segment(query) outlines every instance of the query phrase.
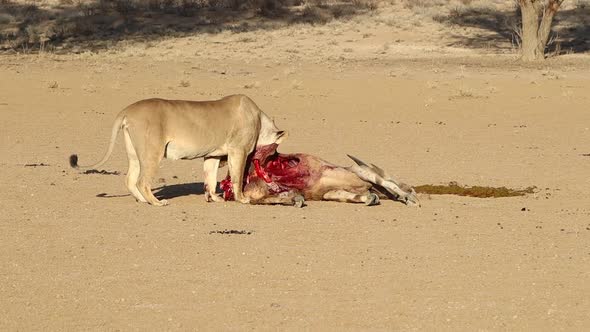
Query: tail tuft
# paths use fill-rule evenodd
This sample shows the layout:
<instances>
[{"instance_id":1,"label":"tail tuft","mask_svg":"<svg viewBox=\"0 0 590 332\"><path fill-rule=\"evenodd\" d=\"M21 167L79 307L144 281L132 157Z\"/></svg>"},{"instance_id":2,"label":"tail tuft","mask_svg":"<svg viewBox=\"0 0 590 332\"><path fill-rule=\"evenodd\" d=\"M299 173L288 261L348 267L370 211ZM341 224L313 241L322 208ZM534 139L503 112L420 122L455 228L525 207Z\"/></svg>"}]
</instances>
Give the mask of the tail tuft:
<instances>
[{"instance_id":1,"label":"tail tuft","mask_svg":"<svg viewBox=\"0 0 590 332\"><path fill-rule=\"evenodd\" d=\"M76 154L72 154L69 158L69 163L71 167L77 169L78 167L78 156Z\"/></svg>"}]
</instances>

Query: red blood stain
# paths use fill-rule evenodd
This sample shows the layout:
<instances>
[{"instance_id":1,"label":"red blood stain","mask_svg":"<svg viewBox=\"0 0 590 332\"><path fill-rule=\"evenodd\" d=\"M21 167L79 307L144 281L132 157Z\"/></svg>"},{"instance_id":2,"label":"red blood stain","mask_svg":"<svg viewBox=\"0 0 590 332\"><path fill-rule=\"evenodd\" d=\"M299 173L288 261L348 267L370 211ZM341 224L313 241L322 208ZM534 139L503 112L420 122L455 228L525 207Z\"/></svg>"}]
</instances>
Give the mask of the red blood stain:
<instances>
[{"instance_id":1,"label":"red blood stain","mask_svg":"<svg viewBox=\"0 0 590 332\"><path fill-rule=\"evenodd\" d=\"M311 176L310 167L302 160L304 155L294 154L280 154L276 152L277 144L273 144L260 147L253 153L252 163L254 167L249 167L249 171L245 177L245 184L250 183L258 177L267 183L269 192L275 194L282 192L293 190L303 190L309 187ZM220 186L224 193L224 200L234 200L231 178L229 176L222 180Z\"/></svg>"},{"instance_id":2,"label":"red blood stain","mask_svg":"<svg viewBox=\"0 0 590 332\"><path fill-rule=\"evenodd\" d=\"M271 177L268 175L260 165L260 161L257 159L253 160L253 161L255 168L255 172L258 177L263 179L266 183L271 183L272 181Z\"/></svg>"},{"instance_id":3,"label":"red blood stain","mask_svg":"<svg viewBox=\"0 0 590 332\"><path fill-rule=\"evenodd\" d=\"M291 189L296 189L301 190L307 187L310 177L310 171L308 165L300 160L299 155L288 155L278 154L268 160L264 169L273 181L281 186Z\"/></svg>"},{"instance_id":4,"label":"red blood stain","mask_svg":"<svg viewBox=\"0 0 590 332\"><path fill-rule=\"evenodd\" d=\"M229 201L234 200L234 196L231 179L229 175L225 179L220 182L220 187L224 192L223 197L225 201Z\"/></svg>"}]
</instances>

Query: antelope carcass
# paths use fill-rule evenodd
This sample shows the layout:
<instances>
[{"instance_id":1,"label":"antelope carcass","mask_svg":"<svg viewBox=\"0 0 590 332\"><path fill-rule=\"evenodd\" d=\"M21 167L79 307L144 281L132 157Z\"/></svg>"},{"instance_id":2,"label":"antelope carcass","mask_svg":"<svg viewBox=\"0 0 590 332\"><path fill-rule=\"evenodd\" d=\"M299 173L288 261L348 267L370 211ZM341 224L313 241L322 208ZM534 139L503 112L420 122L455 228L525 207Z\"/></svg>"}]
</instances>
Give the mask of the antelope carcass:
<instances>
[{"instance_id":1,"label":"antelope carcass","mask_svg":"<svg viewBox=\"0 0 590 332\"><path fill-rule=\"evenodd\" d=\"M255 152L250 156L243 192L252 204L274 204L303 206L305 200L323 200L354 203L363 203L369 206L379 204L380 198L387 198L402 202L411 206L420 206L416 193L411 186L396 181L380 168L372 164L367 164L352 156L348 155L356 164L349 167L337 166L312 155L299 153L295 154L281 154L276 151L278 144L271 144L257 147ZM231 180L229 176L221 182L221 188L224 192L224 200L233 200L233 193Z\"/></svg>"}]
</instances>

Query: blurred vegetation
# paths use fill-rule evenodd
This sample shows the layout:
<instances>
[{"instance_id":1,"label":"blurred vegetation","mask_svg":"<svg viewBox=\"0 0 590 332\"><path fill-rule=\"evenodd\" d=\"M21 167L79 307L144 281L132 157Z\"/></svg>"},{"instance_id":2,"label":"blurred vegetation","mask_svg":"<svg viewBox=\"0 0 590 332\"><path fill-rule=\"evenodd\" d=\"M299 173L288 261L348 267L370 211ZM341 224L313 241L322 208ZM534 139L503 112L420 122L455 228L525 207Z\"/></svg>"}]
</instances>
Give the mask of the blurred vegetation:
<instances>
[{"instance_id":1,"label":"blurred vegetation","mask_svg":"<svg viewBox=\"0 0 590 332\"><path fill-rule=\"evenodd\" d=\"M122 39L153 39L169 36L185 35L197 32L214 33L229 30L236 32L275 28L289 24L305 23L310 24L324 24L334 19L346 19L355 15L375 10L377 6L377 0L341 0L337 1L315 0L90 0L61 0L52 4L31 1L9 0L0 0L0 50L9 50L24 52L50 50L59 52L60 50L69 51L83 44L86 49L104 49Z\"/></svg>"}]
</instances>

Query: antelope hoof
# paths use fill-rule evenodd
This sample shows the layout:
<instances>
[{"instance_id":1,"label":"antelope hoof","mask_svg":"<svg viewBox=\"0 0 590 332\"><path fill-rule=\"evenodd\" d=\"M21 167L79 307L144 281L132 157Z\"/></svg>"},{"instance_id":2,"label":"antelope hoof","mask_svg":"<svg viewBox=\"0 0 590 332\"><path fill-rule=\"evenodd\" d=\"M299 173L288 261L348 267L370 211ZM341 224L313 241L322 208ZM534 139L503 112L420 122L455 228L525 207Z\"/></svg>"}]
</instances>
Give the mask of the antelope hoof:
<instances>
[{"instance_id":1,"label":"antelope hoof","mask_svg":"<svg viewBox=\"0 0 590 332\"><path fill-rule=\"evenodd\" d=\"M240 199L235 199L239 202L243 204L250 204L251 201L250 198L243 197Z\"/></svg>"},{"instance_id":2,"label":"antelope hoof","mask_svg":"<svg viewBox=\"0 0 590 332\"><path fill-rule=\"evenodd\" d=\"M298 208L302 208L304 206L305 200L303 196L299 195L293 198L294 206L294 207Z\"/></svg>"},{"instance_id":3,"label":"antelope hoof","mask_svg":"<svg viewBox=\"0 0 590 332\"><path fill-rule=\"evenodd\" d=\"M368 196L366 202L364 203L368 206L378 205L379 203L379 196L374 193L370 193Z\"/></svg>"},{"instance_id":4,"label":"antelope hoof","mask_svg":"<svg viewBox=\"0 0 590 332\"><path fill-rule=\"evenodd\" d=\"M164 199L157 201L153 203L152 204L152 205L157 206L165 206L169 205L168 201Z\"/></svg>"}]
</instances>

